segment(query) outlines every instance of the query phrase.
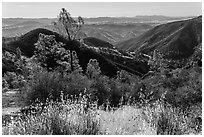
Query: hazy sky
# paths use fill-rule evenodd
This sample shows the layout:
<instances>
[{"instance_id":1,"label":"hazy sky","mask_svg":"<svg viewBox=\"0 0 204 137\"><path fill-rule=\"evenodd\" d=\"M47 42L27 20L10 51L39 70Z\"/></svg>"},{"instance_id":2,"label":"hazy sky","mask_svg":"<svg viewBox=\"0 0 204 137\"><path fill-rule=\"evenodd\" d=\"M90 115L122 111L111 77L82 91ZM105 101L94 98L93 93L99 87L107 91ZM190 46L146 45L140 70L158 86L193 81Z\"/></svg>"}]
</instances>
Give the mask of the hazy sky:
<instances>
[{"instance_id":1,"label":"hazy sky","mask_svg":"<svg viewBox=\"0 0 204 137\"><path fill-rule=\"evenodd\" d=\"M129 17L140 15L155 15L178 16L197 16L202 14L202 3L200 2L172 2L170 3L166 2L160 3L162 2L133 2L135 3L127 2L128 3L122 2L106 2L102 3L98 2L95 3L91 2L79 2L75 3L71 2L66 2L68 3L62 2L57 3L55 2L27 2L29 3L21 2L3 2L2 5L2 10L3 18L14 17L24 17L28 18L41 17L47 18L56 17L59 13L61 8L64 7L72 16L93 17L117 16L131 16Z\"/></svg>"}]
</instances>

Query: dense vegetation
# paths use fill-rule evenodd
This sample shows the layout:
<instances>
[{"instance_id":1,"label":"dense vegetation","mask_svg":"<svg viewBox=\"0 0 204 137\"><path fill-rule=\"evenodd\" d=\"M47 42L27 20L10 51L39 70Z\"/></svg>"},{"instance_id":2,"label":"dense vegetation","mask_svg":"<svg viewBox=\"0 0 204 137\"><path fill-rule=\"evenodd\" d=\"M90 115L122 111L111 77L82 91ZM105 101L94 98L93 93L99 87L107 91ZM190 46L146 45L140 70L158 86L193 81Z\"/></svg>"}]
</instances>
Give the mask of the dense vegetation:
<instances>
[{"instance_id":1,"label":"dense vegetation","mask_svg":"<svg viewBox=\"0 0 204 137\"><path fill-rule=\"evenodd\" d=\"M195 64L190 67L173 70L163 67L165 62L165 61L159 58L151 66L153 74L142 79L125 71L120 71L115 77L111 78L101 74L100 65L96 59L90 59L85 71L80 67L78 58L76 52L71 52L62 47L63 43L56 42L54 36L40 34L36 46L35 54L31 59L21 55L20 48L13 55L8 52L3 52L3 59L14 63L15 65L16 72L5 72L3 76L3 92L9 89L16 88L20 88L24 98L28 105L42 103L41 110L37 110L37 112L41 112L39 118L32 115L27 117L30 121L33 117L36 121L31 121L30 126L32 132L24 133L19 129L15 129L15 131L11 131L11 134L105 134L101 131L99 121L89 118L92 113L96 113L98 111L109 111L112 113L119 108L123 109L123 105L135 106L139 110L142 108L150 107L149 105L156 107L155 103L158 103L164 107L159 109L164 109L162 113L158 116L156 121L160 123L155 127L158 134L186 134L188 131L183 131L184 126L179 128L176 126L182 126L178 121L172 122L173 116L178 118L182 115L190 115L192 106L199 106L202 101L202 88L201 68ZM61 111L68 108L62 108L62 110L55 110L56 108L49 101L53 102L56 106L65 103L61 106L66 106L70 107L73 105L76 107L82 103L81 99L82 95L86 101L83 104L83 120L90 123L91 128L84 125L73 125L68 124L67 126L72 126L72 130L68 127L64 127L58 131L53 129L53 124L49 125L49 122L59 122L60 126L64 126L63 121L56 113L65 113L64 116L71 112ZM38 132L33 130L32 124L38 124L35 122L43 122L44 120L48 121L46 128L52 126L48 129L44 129L45 127ZM200 132L201 123L194 123L195 125L186 130L193 130L193 132ZM199 121L202 116L198 113L196 116L185 118L186 121L191 120ZM76 115L78 118L78 109L75 108L72 115ZM51 117L48 110L48 109L55 112ZM71 104L62 102L64 100L73 102ZM97 107L93 110L91 106L95 104ZM12 126L17 128L17 123ZM168 113L172 113L170 118ZM74 102L74 100L78 100L79 102ZM55 124L55 128L59 126ZM154 112L155 114L160 112Z\"/></svg>"}]
</instances>

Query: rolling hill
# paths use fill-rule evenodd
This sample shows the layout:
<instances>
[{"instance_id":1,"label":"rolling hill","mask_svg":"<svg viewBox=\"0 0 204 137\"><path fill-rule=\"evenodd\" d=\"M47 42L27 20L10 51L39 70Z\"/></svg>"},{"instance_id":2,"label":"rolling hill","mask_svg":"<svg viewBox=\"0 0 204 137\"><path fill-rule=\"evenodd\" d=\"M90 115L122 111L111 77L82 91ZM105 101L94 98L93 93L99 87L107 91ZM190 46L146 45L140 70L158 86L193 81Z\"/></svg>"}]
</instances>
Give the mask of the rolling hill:
<instances>
[{"instance_id":1,"label":"rolling hill","mask_svg":"<svg viewBox=\"0 0 204 137\"><path fill-rule=\"evenodd\" d=\"M16 47L19 47L24 55L28 57L32 57L34 53L34 48L35 50L34 44L37 42L39 34L42 33L48 35L55 35L55 37L56 41L65 43L65 48L68 50L75 50L78 56L80 65L82 66L83 70L86 70L87 64L88 63L90 59L97 59L100 65L103 75L107 75L112 77L116 75L118 70L125 70L133 74L137 75L142 76L142 73L147 73L142 69L138 69L138 71L134 68L138 68L140 64L138 63L135 65L138 65L131 68L128 66L124 66L124 64L120 63L121 61L117 61L117 57L115 60L111 58L106 57L110 54L106 53L101 54L101 53L91 49L84 46L81 47L79 42L75 41L68 41L56 33L46 29L39 28L31 31L22 36L16 40L11 42L4 45L3 46L3 50L8 50L6 51L15 52ZM103 43L107 44L107 42L101 42L101 40L91 38L91 39L86 38L88 39L85 40L89 42L87 43L93 43L89 46L97 47L95 45L100 42L103 46ZM126 58L121 57L119 57L123 60L122 62L126 62ZM131 64L136 64L134 63L134 62ZM111 44L108 45L111 46ZM139 71L141 71L141 72L137 72Z\"/></svg>"},{"instance_id":2,"label":"rolling hill","mask_svg":"<svg viewBox=\"0 0 204 137\"><path fill-rule=\"evenodd\" d=\"M133 38L140 35L148 30L152 28L158 24L152 23L111 23L113 24L107 23L102 23L100 24L88 24L83 26L82 32L84 33L89 37L94 37L108 42L112 44L116 44L117 43L128 39Z\"/></svg>"},{"instance_id":3,"label":"rolling hill","mask_svg":"<svg viewBox=\"0 0 204 137\"><path fill-rule=\"evenodd\" d=\"M121 50L126 51L132 51L145 53L151 55L154 49L155 50L156 49L164 53L168 58L177 59L184 58L188 57L193 54L194 50L195 47L201 43L202 43L202 16L197 17L192 19L173 22L157 26L143 34L135 38L133 38L115 45L114 46Z\"/></svg>"},{"instance_id":4,"label":"rolling hill","mask_svg":"<svg viewBox=\"0 0 204 137\"><path fill-rule=\"evenodd\" d=\"M113 45L105 41L92 37L88 37L83 39L85 44L89 45L90 46L97 47L112 48L113 48Z\"/></svg>"}]
</instances>

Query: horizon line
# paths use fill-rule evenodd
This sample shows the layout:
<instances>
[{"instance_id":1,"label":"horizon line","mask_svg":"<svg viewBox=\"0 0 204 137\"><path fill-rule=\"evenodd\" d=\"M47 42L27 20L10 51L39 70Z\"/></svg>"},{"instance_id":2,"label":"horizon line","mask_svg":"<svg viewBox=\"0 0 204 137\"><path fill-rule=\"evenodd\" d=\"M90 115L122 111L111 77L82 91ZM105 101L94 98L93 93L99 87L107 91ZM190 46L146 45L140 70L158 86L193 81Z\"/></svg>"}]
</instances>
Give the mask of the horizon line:
<instances>
[{"instance_id":1,"label":"horizon line","mask_svg":"<svg viewBox=\"0 0 204 137\"><path fill-rule=\"evenodd\" d=\"M178 18L185 17L195 17L202 16L202 14L198 15L194 15L180 16L174 16L160 15L143 15L129 16L103 16L89 17L81 17L84 18L132 18L150 16L157 16L170 17L174 17ZM8 19L55 19L58 17L3 17L1 18ZM73 16L73 18L77 18L79 16Z\"/></svg>"}]
</instances>

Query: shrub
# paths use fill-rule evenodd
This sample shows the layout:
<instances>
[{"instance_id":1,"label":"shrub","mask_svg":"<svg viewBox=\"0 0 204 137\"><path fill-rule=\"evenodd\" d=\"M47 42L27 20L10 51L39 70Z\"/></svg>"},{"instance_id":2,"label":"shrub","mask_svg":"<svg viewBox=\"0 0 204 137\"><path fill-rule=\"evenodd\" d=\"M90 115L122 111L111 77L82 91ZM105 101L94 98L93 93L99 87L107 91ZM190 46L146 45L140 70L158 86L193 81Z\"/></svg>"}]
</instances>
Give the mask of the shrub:
<instances>
[{"instance_id":1,"label":"shrub","mask_svg":"<svg viewBox=\"0 0 204 137\"><path fill-rule=\"evenodd\" d=\"M200 122L194 122L195 120L199 121L197 116L193 115L195 116L191 117L192 114L193 113L188 110L183 111L182 109L177 107L178 108L172 107L174 106L170 106L166 108L163 109L165 110L161 112L159 118L157 122L157 134L168 135L175 135L192 134L198 134L201 130L201 128L198 128L202 125L202 121Z\"/></svg>"},{"instance_id":2,"label":"shrub","mask_svg":"<svg viewBox=\"0 0 204 137\"><path fill-rule=\"evenodd\" d=\"M181 70L176 78L169 78L169 81L166 81L164 82L170 84L166 87L169 89L166 95L166 97L167 101L173 105L178 106L185 108L199 102L202 102L202 87L201 85L202 81L202 77L200 73L201 72L196 72L196 68L190 68L192 69L185 70Z\"/></svg>"},{"instance_id":3,"label":"shrub","mask_svg":"<svg viewBox=\"0 0 204 137\"><path fill-rule=\"evenodd\" d=\"M27 83L26 79L21 75L19 75L16 77L18 78L11 82L11 83L13 87L13 88L17 89L15 88L20 88L24 87Z\"/></svg>"},{"instance_id":4,"label":"shrub","mask_svg":"<svg viewBox=\"0 0 204 137\"><path fill-rule=\"evenodd\" d=\"M17 82L18 81L18 77L16 73L14 72L7 72L8 73L4 74L4 76L3 76L5 81L6 81L10 89L11 88L15 88L14 83L15 80Z\"/></svg>"},{"instance_id":5,"label":"shrub","mask_svg":"<svg viewBox=\"0 0 204 137\"><path fill-rule=\"evenodd\" d=\"M7 81L6 81L4 77L2 79L2 92L4 92L8 91L9 85Z\"/></svg>"},{"instance_id":6,"label":"shrub","mask_svg":"<svg viewBox=\"0 0 204 137\"><path fill-rule=\"evenodd\" d=\"M60 77L59 73L45 72L46 71L39 73L35 73L34 76L30 82L30 84L27 90L27 97L28 103L32 103L36 101L38 99L40 101L45 102L48 97L49 99L49 96L53 97L55 100L60 96L60 92L62 89L59 82L60 82Z\"/></svg>"},{"instance_id":7,"label":"shrub","mask_svg":"<svg viewBox=\"0 0 204 137\"><path fill-rule=\"evenodd\" d=\"M179 127L181 123L179 123L183 121L180 121L184 119L180 119L183 117L179 117L178 112L176 112L171 108L167 110L166 110L160 114L159 118L157 122L157 134L160 135L178 135L182 134L182 128L185 128L183 127ZM186 126L188 125L184 125L182 126ZM184 121L183 122L187 122L185 121ZM186 124L188 123L184 123Z\"/></svg>"},{"instance_id":8,"label":"shrub","mask_svg":"<svg viewBox=\"0 0 204 137\"><path fill-rule=\"evenodd\" d=\"M111 94L108 83L109 79L108 78L104 76L99 76L101 77L96 77L98 78L94 79L90 87L90 92L91 96L93 99L94 100L98 100L98 104L101 105L104 103L108 102L106 101L110 99L110 94Z\"/></svg>"},{"instance_id":9,"label":"shrub","mask_svg":"<svg viewBox=\"0 0 204 137\"><path fill-rule=\"evenodd\" d=\"M58 100L60 96L62 90L65 95L66 96L77 96L82 92L83 92L85 88L88 89L91 83L89 81L86 76L83 76L82 74L75 72L73 72L69 74L64 74L57 72L59 71L52 72L42 71L44 72L36 73L35 73L33 77L27 90L27 98L29 103L35 102L37 99L42 102L45 102L47 98L50 98L54 100Z\"/></svg>"},{"instance_id":10,"label":"shrub","mask_svg":"<svg viewBox=\"0 0 204 137\"><path fill-rule=\"evenodd\" d=\"M166 103L162 100L158 101L156 101L156 102L152 104L148 104L142 107L144 116L147 121L147 122L151 123L151 126L155 128L157 132L157 134L162 135L175 135L194 134L199 134L201 130L198 128L196 127L200 127L202 124L198 122L196 123L193 121L201 114L194 114L195 112L195 110L198 111L202 111L198 109L195 109L188 109L184 110L178 107L175 107L167 103ZM199 113L203 113L201 112L196 112Z\"/></svg>"}]
</instances>

